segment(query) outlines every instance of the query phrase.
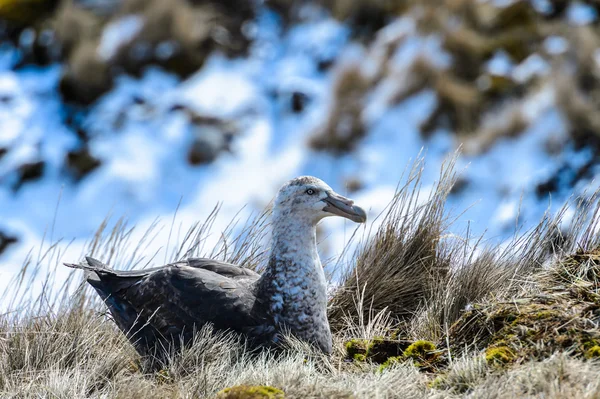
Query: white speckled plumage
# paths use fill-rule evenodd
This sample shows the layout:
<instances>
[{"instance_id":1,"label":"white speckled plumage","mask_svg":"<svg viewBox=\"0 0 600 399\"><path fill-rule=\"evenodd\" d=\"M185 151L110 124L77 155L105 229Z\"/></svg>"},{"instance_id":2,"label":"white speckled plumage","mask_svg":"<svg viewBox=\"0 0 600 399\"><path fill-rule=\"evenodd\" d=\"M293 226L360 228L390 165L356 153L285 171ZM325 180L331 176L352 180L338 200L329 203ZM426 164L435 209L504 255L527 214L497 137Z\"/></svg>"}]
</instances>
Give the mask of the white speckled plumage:
<instances>
[{"instance_id":1,"label":"white speckled plumage","mask_svg":"<svg viewBox=\"0 0 600 399\"><path fill-rule=\"evenodd\" d=\"M276 324L281 328L287 330L300 339L315 343L326 353L330 353L332 348L331 334L327 316L327 284L323 268L318 254L316 240L316 226L319 221L332 213L324 211L323 199L332 194L333 190L321 180L311 177L303 177L292 180L281 188L274 202L272 225L273 225L273 245L268 268L258 282L257 296L267 303L271 314ZM314 195L306 195L307 190L314 190Z\"/></svg>"}]
</instances>

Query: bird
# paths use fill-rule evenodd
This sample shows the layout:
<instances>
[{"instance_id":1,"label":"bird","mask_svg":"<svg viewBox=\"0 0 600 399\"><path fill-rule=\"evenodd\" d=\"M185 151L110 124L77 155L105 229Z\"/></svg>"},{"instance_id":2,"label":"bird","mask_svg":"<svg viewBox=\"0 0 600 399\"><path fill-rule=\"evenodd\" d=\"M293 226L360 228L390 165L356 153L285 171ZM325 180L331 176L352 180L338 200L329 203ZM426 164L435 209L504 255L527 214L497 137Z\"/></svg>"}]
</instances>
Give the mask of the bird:
<instances>
[{"instance_id":1,"label":"bird","mask_svg":"<svg viewBox=\"0 0 600 399\"><path fill-rule=\"evenodd\" d=\"M339 216L357 223L366 223L367 213L353 201L338 194L322 180L311 176L302 176L290 180L281 187L275 197L272 210L272 241L270 257L262 274L244 267L208 258L191 258L153 268L125 271L113 269L98 260L88 257L80 264L64 263L69 267L83 269L87 280L107 306L116 324L142 356L157 356L168 348L176 350L193 339L194 333L207 324L211 324L215 330L236 332L244 335L251 347L270 348L280 345L283 336L289 334L327 354L332 353L332 336L327 316L327 282L317 249L316 226L323 219L330 216Z\"/></svg>"}]
</instances>

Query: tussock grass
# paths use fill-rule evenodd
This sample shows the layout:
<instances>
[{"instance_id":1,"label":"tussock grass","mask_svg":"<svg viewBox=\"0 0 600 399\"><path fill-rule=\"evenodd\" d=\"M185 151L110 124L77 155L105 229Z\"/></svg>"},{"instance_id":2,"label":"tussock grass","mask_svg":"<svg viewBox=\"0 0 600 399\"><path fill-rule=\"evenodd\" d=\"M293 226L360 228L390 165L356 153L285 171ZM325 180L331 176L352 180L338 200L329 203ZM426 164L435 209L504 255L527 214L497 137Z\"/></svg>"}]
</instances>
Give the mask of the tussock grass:
<instances>
[{"instance_id":1,"label":"tussock grass","mask_svg":"<svg viewBox=\"0 0 600 399\"><path fill-rule=\"evenodd\" d=\"M48 397L69 398L213 397L224 388L235 386L269 386L283 390L287 398L348 398L499 397L597 397L600 391L597 377L600 367L596 360L580 354L558 346L527 353L514 362L498 364L485 359L491 341L464 336L482 334L464 326L472 312L509 303L518 310L524 299L541 298L557 291L569 301L556 302L563 313L585 305L589 316L585 328L598 334L598 318L592 315L600 305L598 270L598 199L596 193L574 203L574 215L569 226L562 220L568 208L543 218L535 228L525 232L517 231L511 241L496 246L466 231L463 237L449 233L455 216L445 209L446 199L456 179L454 157L441 170L439 182L430 192L424 194L421 185L422 159L411 166L375 230L361 238L354 252L346 254L347 263L337 288L332 292L329 313L334 332L334 353L330 358L314 352L311 347L290 337L282 354L248 352L241 337L203 327L191 346L171 356L158 372L151 371L112 322L104 307L85 284L76 290L79 276L71 273L66 280L57 285L55 267L62 259L58 244L25 260L23 269L2 295L4 313L0 315L0 396L8 398ZM260 269L268 250L268 211L242 222L232 222L213 249L205 246L218 211L217 207L209 217L181 235L173 223L165 260L175 260L190 256L210 256ZM152 247L157 225L153 225L141 238L121 220L111 228L106 220L85 252L123 268L142 267L163 261L141 257L142 249ZM372 361L348 361L344 343L351 339L376 340L380 343L409 342L425 339L436 346L431 358L437 363L424 366L408 356L400 356L383 367ZM511 319L498 322L497 331L521 328ZM512 338L503 344L528 347L527 341ZM41 294L28 289L34 282L45 281Z\"/></svg>"},{"instance_id":2,"label":"tussock grass","mask_svg":"<svg viewBox=\"0 0 600 399\"><path fill-rule=\"evenodd\" d=\"M410 317L422 303L434 287L434 280L446 278L450 268L450 258L444 250L443 236L449 225L448 217L444 212L445 200L454 182L453 164L447 165L441 174L440 182L424 201L420 196L422 163L417 161L408 172L406 183L400 187L384 214L380 226L371 239L354 254L355 263L351 264L344 277L341 287L333 296L330 317L333 327L341 328L335 323L349 317L352 322L364 323L364 320L358 320L357 310L361 308L354 305L358 297L371 303L367 304L375 312L386 310L395 318L400 319Z\"/></svg>"}]
</instances>

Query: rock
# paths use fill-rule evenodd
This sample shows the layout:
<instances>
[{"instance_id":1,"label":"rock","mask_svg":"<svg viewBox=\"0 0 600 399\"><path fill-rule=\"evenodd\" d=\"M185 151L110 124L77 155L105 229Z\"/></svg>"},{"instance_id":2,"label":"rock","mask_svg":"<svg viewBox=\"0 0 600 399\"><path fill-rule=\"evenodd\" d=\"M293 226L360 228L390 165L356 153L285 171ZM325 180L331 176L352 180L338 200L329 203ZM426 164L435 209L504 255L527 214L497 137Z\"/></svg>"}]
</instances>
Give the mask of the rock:
<instances>
[{"instance_id":1,"label":"rock","mask_svg":"<svg viewBox=\"0 0 600 399\"><path fill-rule=\"evenodd\" d=\"M13 184L13 190L16 191L20 189L22 185L26 183L31 181L36 180L42 177L45 169L45 161L36 161L38 162L26 163L20 166L17 171L18 175L17 181Z\"/></svg>"},{"instance_id":2,"label":"rock","mask_svg":"<svg viewBox=\"0 0 600 399\"><path fill-rule=\"evenodd\" d=\"M237 133L238 128L236 124L233 120L224 119L210 115L200 114L183 104L175 104L170 109L171 112L179 111L184 113L189 119L192 131L193 139L187 155L188 162L192 165L200 165L209 163L215 160L221 153L230 151L230 145Z\"/></svg>"},{"instance_id":3,"label":"rock","mask_svg":"<svg viewBox=\"0 0 600 399\"><path fill-rule=\"evenodd\" d=\"M7 234L1 231L0 232L0 254L2 254L9 246L18 242L18 238L14 236L10 235Z\"/></svg>"},{"instance_id":4,"label":"rock","mask_svg":"<svg viewBox=\"0 0 600 399\"><path fill-rule=\"evenodd\" d=\"M68 152L66 159L66 164L68 168L73 175L76 180L80 180L101 165L101 161L93 156L90 152L89 149L84 147L80 149Z\"/></svg>"}]
</instances>

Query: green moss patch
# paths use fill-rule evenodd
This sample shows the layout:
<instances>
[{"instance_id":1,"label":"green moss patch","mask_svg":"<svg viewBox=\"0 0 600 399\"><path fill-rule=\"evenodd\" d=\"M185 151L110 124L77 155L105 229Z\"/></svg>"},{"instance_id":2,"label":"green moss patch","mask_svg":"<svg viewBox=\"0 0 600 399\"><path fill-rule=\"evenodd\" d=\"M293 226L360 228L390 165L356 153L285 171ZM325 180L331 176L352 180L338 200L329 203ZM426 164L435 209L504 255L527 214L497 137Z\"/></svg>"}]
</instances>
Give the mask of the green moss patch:
<instances>
[{"instance_id":1,"label":"green moss patch","mask_svg":"<svg viewBox=\"0 0 600 399\"><path fill-rule=\"evenodd\" d=\"M400 363L403 361L403 357L399 356L394 356L396 357L391 357L387 359L384 363L379 366L378 371L382 372L392 366Z\"/></svg>"},{"instance_id":2,"label":"green moss patch","mask_svg":"<svg viewBox=\"0 0 600 399\"><path fill-rule=\"evenodd\" d=\"M587 350L585 354L586 358L590 359L595 358L599 358L600 356L600 345L595 345L593 346Z\"/></svg>"},{"instance_id":3,"label":"green moss patch","mask_svg":"<svg viewBox=\"0 0 600 399\"><path fill-rule=\"evenodd\" d=\"M404 352L404 356L408 358L421 359L429 357L432 352L436 350L435 346L432 342L423 340L419 340L410 345Z\"/></svg>"},{"instance_id":4,"label":"green moss patch","mask_svg":"<svg viewBox=\"0 0 600 399\"><path fill-rule=\"evenodd\" d=\"M345 343L346 355L349 360L353 360L364 361L366 358L370 344L370 340L358 339L351 339Z\"/></svg>"},{"instance_id":5,"label":"green moss patch","mask_svg":"<svg viewBox=\"0 0 600 399\"><path fill-rule=\"evenodd\" d=\"M280 389L269 386L258 386L240 385L237 386L226 388L218 392L216 398L219 399L281 399L285 398L284 392Z\"/></svg>"},{"instance_id":6,"label":"green moss patch","mask_svg":"<svg viewBox=\"0 0 600 399\"><path fill-rule=\"evenodd\" d=\"M485 358L488 364L493 365L504 365L510 363L514 360L515 356L512 350L508 347L504 346L498 347L492 347L487 349Z\"/></svg>"},{"instance_id":7,"label":"green moss patch","mask_svg":"<svg viewBox=\"0 0 600 399\"><path fill-rule=\"evenodd\" d=\"M389 339L378 337L371 340L364 340L354 339L346 342L346 359L358 362L362 362L367 361L381 365L378 370L381 372L393 365L409 360L422 371L434 371L445 366L446 360L437 349L434 343L429 341L421 340L414 342L406 340Z\"/></svg>"},{"instance_id":8,"label":"green moss patch","mask_svg":"<svg viewBox=\"0 0 600 399\"><path fill-rule=\"evenodd\" d=\"M437 349L434 343L424 340L418 340L412 344L404 351L403 355L405 359L412 359L415 366L419 367L422 371L434 371L445 365L445 361L441 354Z\"/></svg>"}]
</instances>

